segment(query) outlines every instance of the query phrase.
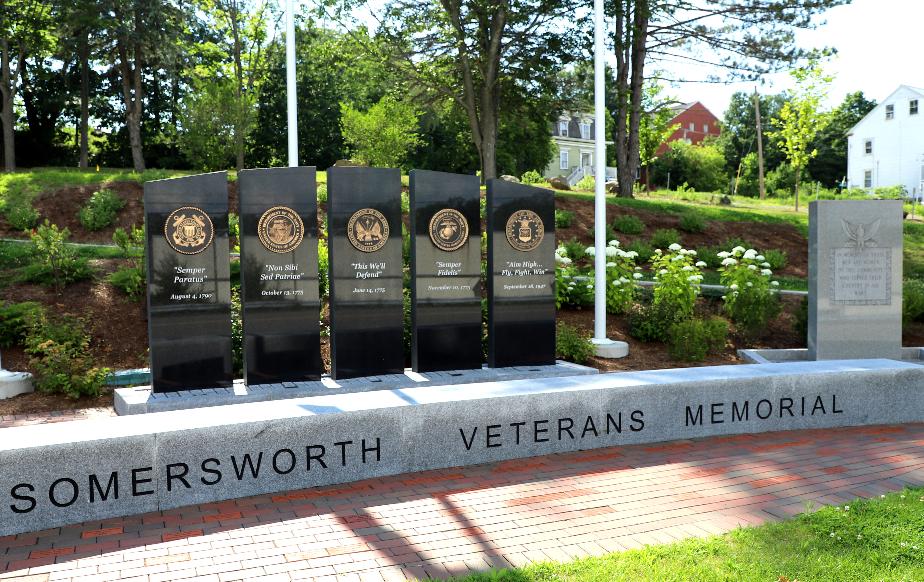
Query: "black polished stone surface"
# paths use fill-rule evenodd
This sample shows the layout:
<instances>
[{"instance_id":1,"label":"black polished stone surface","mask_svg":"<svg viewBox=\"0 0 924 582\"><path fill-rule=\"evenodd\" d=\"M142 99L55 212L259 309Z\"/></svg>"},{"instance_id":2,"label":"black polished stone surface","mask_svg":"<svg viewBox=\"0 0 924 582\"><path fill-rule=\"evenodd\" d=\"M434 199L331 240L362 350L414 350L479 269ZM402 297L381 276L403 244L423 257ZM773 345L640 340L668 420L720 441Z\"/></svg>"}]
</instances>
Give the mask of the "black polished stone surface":
<instances>
[{"instance_id":1,"label":"black polished stone surface","mask_svg":"<svg viewBox=\"0 0 924 582\"><path fill-rule=\"evenodd\" d=\"M555 246L554 193L550 190L497 180L489 180L487 184L488 274L488 332L489 338L488 363L490 367L501 367L555 364L555 325L554 256ZM538 246L530 250L519 250L508 240L507 231L508 221L516 213L524 210L533 212L541 219L544 234ZM518 238L521 225L525 228L536 225L522 225L516 222L512 231L513 242L521 246L530 246ZM534 233L523 231L523 239L530 242Z\"/></svg>"},{"instance_id":2,"label":"black polished stone surface","mask_svg":"<svg viewBox=\"0 0 924 582\"><path fill-rule=\"evenodd\" d=\"M412 308L412 369L417 372L481 368L482 360L481 333L481 234L479 204L480 184L478 177L413 169L410 174L411 273ZM439 220L445 209L457 210L468 224L467 235L462 240L457 215L451 213L446 221ZM438 247L431 237L431 227L436 230L433 234L444 248Z\"/></svg>"},{"instance_id":3,"label":"black polished stone surface","mask_svg":"<svg viewBox=\"0 0 924 582\"><path fill-rule=\"evenodd\" d=\"M229 387L233 380L230 300L227 175L224 171L210 174L147 182L144 186L144 202L147 231L147 264L149 339L153 392L169 392L208 387Z\"/></svg>"},{"instance_id":4,"label":"black polished stone surface","mask_svg":"<svg viewBox=\"0 0 924 582\"><path fill-rule=\"evenodd\" d=\"M322 369L320 347L316 172L314 167L241 170L238 179L240 204L242 308L244 335L244 362L245 378L248 385L321 379Z\"/></svg>"},{"instance_id":5,"label":"black polished stone surface","mask_svg":"<svg viewBox=\"0 0 924 582\"><path fill-rule=\"evenodd\" d=\"M404 373L403 334L403 274L400 170L394 169L351 167L334 167L328 170L328 226L330 273L330 306L332 378L340 379L387 374ZM362 213L352 231L361 245L372 248L384 241L380 249L369 252L358 250L348 238L348 227L354 213L370 208L374 213ZM388 237L383 239L385 225L375 214L380 214L388 228Z\"/></svg>"}]
</instances>

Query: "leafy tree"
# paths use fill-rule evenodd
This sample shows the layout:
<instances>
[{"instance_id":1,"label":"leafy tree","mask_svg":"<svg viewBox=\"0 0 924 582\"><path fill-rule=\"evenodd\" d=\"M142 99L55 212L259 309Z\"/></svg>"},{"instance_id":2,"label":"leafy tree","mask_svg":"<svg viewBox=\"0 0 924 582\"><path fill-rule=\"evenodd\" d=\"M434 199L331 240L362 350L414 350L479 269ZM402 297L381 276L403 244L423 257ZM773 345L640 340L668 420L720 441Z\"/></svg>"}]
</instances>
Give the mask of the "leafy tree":
<instances>
[{"instance_id":1,"label":"leafy tree","mask_svg":"<svg viewBox=\"0 0 924 582\"><path fill-rule=\"evenodd\" d=\"M391 96L386 96L363 113L346 103L341 104L342 118L342 131L345 141L351 148L354 159L368 165L380 167L400 167L406 159L409 152L421 143L417 131L417 124L420 114L411 103L398 100Z\"/></svg>"},{"instance_id":2,"label":"leafy tree","mask_svg":"<svg viewBox=\"0 0 924 582\"><path fill-rule=\"evenodd\" d=\"M639 121L639 142L640 162L645 186L647 190L651 190L650 175L650 165L654 162L658 148L672 135L679 125L670 123L674 116L674 112L667 106L672 102L661 96L661 86L656 83L649 83L646 87L643 99L643 106L645 110Z\"/></svg>"},{"instance_id":3,"label":"leafy tree","mask_svg":"<svg viewBox=\"0 0 924 582\"><path fill-rule=\"evenodd\" d=\"M771 120L775 128L770 137L777 142L784 153L794 173L795 211L799 210L799 186L800 178L808 163L818 152L813 146L817 134L830 121L830 114L821 111L821 104L826 93L826 86L833 79L825 75L819 63L814 60L806 66L795 69L791 73L797 84L796 88L791 98L783 105L778 118Z\"/></svg>"},{"instance_id":4,"label":"leafy tree","mask_svg":"<svg viewBox=\"0 0 924 582\"><path fill-rule=\"evenodd\" d=\"M640 154L639 127L643 113L642 105L646 66L663 60L705 64L721 67L727 72L727 78L756 78L768 72L779 70L809 55L794 46L794 29L814 27L813 17L828 8L845 3L850 0L815 0L811 2L796 0L751 0L744 2L705 0L615 0L607 5L615 24L613 37L616 59L615 106L621 113L615 116L616 124L614 139L619 177L619 196L631 197Z\"/></svg>"},{"instance_id":5,"label":"leafy tree","mask_svg":"<svg viewBox=\"0 0 924 582\"><path fill-rule=\"evenodd\" d=\"M227 169L237 154L236 149L235 136L244 127L252 105L237 98L233 79L216 79L198 81L185 100L180 115L180 122L184 130L179 137L181 148L194 167L205 170L218 170Z\"/></svg>"},{"instance_id":6,"label":"leafy tree","mask_svg":"<svg viewBox=\"0 0 924 582\"><path fill-rule=\"evenodd\" d=\"M847 95L842 103L831 112L830 121L827 125L820 129L815 139L814 147L818 152L817 156L808 161L807 169L812 178L819 181L828 188L838 186L846 175L847 169L847 135L852 128L876 106L876 102L865 97L861 90Z\"/></svg>"},{"instance_id":7,"label":"leafy tree","mask_svg":"<svg viewBox=\"0 0 924 582\"><path fill-rule=\"evenodd\" d=\"M736 174L745 157L757 152L757 141L756 120L753 93L745 92L735 92L732 96L722 122L722 131L717 140L717 144L723 152L729 173ZM765 167L767 171L774 169L786 160L784 154L769 137L767 132L771 127L771 120L778 117L781 109L788 97L784 92L777 94L759 94L759 100L763 132L762 136Z\"/></svg>"},{"instance_id":8,"label":"leafy tree","mask_svg":"<svg viewBox=\"0 0 924 582\"><path fill-rule=\"evenodd\" d=\"M483 180L497 177L497 157L503 86L505 81L515 83L525 91L550 94L555 72L573 59L580 23L569 27L560 26L564 18L571 22L575 18L574 5L563 0L519 0L496 2L492 0L442 0L438 3L421 0L391 0L385 6L380 30L389 41L391 62L416 86L454 100L466 114L471 138L479 156Z\"/></svg>"},{"instance_id":9,"label":"leafy tree","mask_svg":"<svg viewBox=\"0 0 924 582\"><path fill-rule=\"evenodd\" d=\"M652 168L654 180L659 184L665 184L669 172L671 184L680 185L685 183L696 191L712 192L724 190L728 183L728 176L725 171L725 161L720 150L714 144L706 143L694 145L681 141L674 141L669 144L667 151L654 161Z\"/></svg>"}]
</instances>

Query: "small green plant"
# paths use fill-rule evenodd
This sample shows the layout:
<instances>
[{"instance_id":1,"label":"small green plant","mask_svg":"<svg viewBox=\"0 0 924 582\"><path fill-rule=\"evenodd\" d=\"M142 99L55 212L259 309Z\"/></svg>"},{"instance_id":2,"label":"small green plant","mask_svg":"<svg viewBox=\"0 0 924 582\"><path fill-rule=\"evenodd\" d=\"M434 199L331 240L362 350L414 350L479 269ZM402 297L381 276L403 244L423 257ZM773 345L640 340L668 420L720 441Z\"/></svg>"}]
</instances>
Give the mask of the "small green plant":
<instances>
[{"instance_id":1,"label":"small green plant","mask_svg":"<svg viewBox=\"0 0 924 582\"><path fill-rule=\"evenodd\" d=\"M605 224L605 240L608 241L612 240L617 239L616 233L613 228L612 224ZM588 236L591 240L595 240L596 233L595 231L595 227L592 226L587 230Z\"/></svg>"},{"instance_id":2,"label":"small green plant","mask_svg":"<svg viewBox=\"0 0 924 582\"><path fill-rule=\"evenodd\" d=\"M704 360L707 354L717 352L724 348L727 338L728 326L726 321L719 317L711 317L706 319L693 318L677 322L671 325L668 330L668 352L671 357L678 360L695 362Z\"/></svg>"},{"instance_id":3,"label":"small green plant","mask_svg":"<svg viewBox=\"0 0 924 582\"><path fill-rule=\"evenodd\" d=\"M229 213L228 217L229 235L229 241L232 252L240 253L240 219L238 214L234 213Z\"/></svg>"},{"instance_id":4,"label":"small green plant","mask_svg":"<svg viewBox=\"0 0 924 582\"><path fill-rule=\"evenodd\" d=\"M674 244L679 244L681 238L679 232L673 229L659 229L654 232L649 241L651 245L657 249L665 249Z\"/></svg>"},{"instance_id":5,"label":"small green plant","mask_svg":"<svg viewBox=\"0 0 924 582\"><path fill-rule=\"evenodd\" d=\"M25 338L26 352L29 356L30 367L34 373L35 385L38 391L63 394L70 398L76 399L87 396L94 397L99 395L109 373L110 369L96 367L90 351L90 336L86 333L83 321L70 317L51 317L45 313L35 318Z\"/></svg>"},{"instance_id":6,"label":"small green plant","mask_svg":"<svg viewBox=\"0 0 924 582\"><path fill-rule=\"evenodd\" d=\"M645 304L636 304L629 310L627 315L628 331L630 336L638 340L645 342L664 341L667 336L667 331L674 322L676 315L663 305Z\"/></svg>"},{"instance_id":7,"label":"small green plant","mask_svg":"<svg viewBox=\"0 0 924 582\"><path fill-rule=\"evenodd\" d=\"M232 360L234 377L239 378L243 376L244 355L243 338L242 307L239 284L231 286L231 321L232 343Z\"/></svg>"},{"instance_id":8,"label":"small green plant","mask_svg":"<svg viewBox=\"0 0 924 582\"><path fill-rule=\"evenodd\" d=\"M807 343L808 331L808 296L802 298L794 314L794 320L793 322L794 330L798 336L802 341Z\"/></svg>"},{"instance_id":9,"label":"small green plant","mask_svg":"<svg viewBox=\"0 0 924 582\"><path fill-rule=\"evenodd\" d=\"M769 268L774 271L778 271L786 266L788 262L788 256L786 252L778 249L769 249L763 253L766 261L770 266Z\"/></svg>"},{"instance_id":10,"label":"small green plant","mask_svg":"<svg viewBox=\"0 0 924 582\"><path fill-rule=\"evenodd\" d=\"M31 325L44 311L42 305L36 302L26 302L6 304L0 303L0 347L6 348L23 343Z\"/></svg>"},{"instance_id":11,"label":"small green plant","mask_svg":"<svg viewBox=\"0 0 924 582\"><path fill-rule=\"evenodd\" d=\"M902 316L903 324L907 325L912 322L921 320L924 316L924 281L917 279L907 279L903 281L902 300Z\"/></svg>"},{"instance_id":12,"label":"small green plant","mask_svg":"<svg viewBox=\"0 0 924 582\"><path fill-rule=\"evenodd\" d=\"M70 234L68 228L60 229L46 220L44 224L39 226L31 235L32 249L34 262L25 268L25 278L29 281L53 285L60 291L65 285L88 277L92 274L86 260L78 257L75 251L66 245L66 241Z\"/></svg>"},{"instance_id":13,"label":"small green plant","mask_svg":"<svg viewBox=\"0 0 924 582\"><path fill-rule=\"evenodd\" d=\"M593 176L585 176L578 182L575 188L576 190L585 191L595 191L595 180Z\"/></svg>"},{"instance_id":14,"label":"small green plant","mask_svg":"<svg viewBox=\"0 0 924 582\"><path fill-rule=\"evenodd\" d=\"M668 253L656 249L652 262L655 284L653 291L653 304L664 307L667 311L674 314L674 321L680 321L692 317L695 303L700 291L700 284L703 278L700 269L706 264L696 260L696 251L683 249L679 244L673 243L668 248ZM664 325L665 332L668 325Z\"/></svg>"},{"instance_id":15,"label":"small green plant","mask_svg":"<svg viewBox=\"0 0 924 582\"><path fill-rule=\"evenodd\" d=\"M317 199L320 204L326 204L328 201L328 192L326 184L319 184L317 187Z\"/></svg>"},{"instance_id":16,"label":"small green plant","mask_svg":"<svg viewBox=\"0 0 924 582\"><path fill-rule=\"evenodd\" d=\"M679 194L692 193L696 190L692 187L685 181L677 186L675 191Z\"/></svg>"},{"instance_id":17,"label":"small green plant","mask_svg":"<svg viewBox=\"0 0 924 582\"><path fill-rule=\"evenodd\" d=\"M779 282L771 280L772 272L764 257L755 250L738 246L729 251L724 251L718 254L722 259L721 282L726 288L726 293L723 297L724 310L735 324L738 332L745 337L754 337L766 328L768 322L780 313L780 303L777 289Z\"/></svg>"},{"instance_id":18,"label":"small green plant","mask_svg":"<svg viewBox=\"0 0 924 582\"><path fill-rule=\"evenodd\" d=\"M117 214L125 205L125 201L123 200L111 190L107 189L103 189L93 193L85 205L79 210L78 215L79 220L85 229L92 231L96 231L101 230L111 225L115 219Z\"/></svg>"},{"instance_id":19,"label":"small green plant","mask_svg":"<svg viewBox=\"0 0 924 582\"><path fill-rule=\"evenodd\" d=\"M556 327L556 354L559 358L579 364L584 364L594 353L593 346L590 341L590 334L579 329L564 322L559 322Z\"/></svg>"},{"instance_id":20,"label":"small green plant","mask_svg":"<svg viewBox=\"0 0 924 582\"><path fill-rule=\"evenodd\" d=\"M638 254L634 251L625 251L620 248L618 240L610 240L606 248L606 308L608 313L621 314L627 312L634 303L638 287L636 281L642 277L635 264Z\"/></svg>"},{"instance_id":21,"label":"small green plant","mask_svg":"<svg viewBox=\"0 0 924 582\"><path fill-rule=\"evenodd\" d=\"M561 229L570 227L573 221L574 213L570 211L555 209L555 227Z\"/></svg>"},{"instance_id":22,"label":"small green plant","mask_svg":"<svg viewBox=\"0 0 924 582\"><path fill-rule=\"evenodd\" d=\"M579 270L574 265L565 247L558 247L555 252L556 267L555 272L556 307L560 308L564 306L575 307L581 307L592 304L594 296L593 285L593 278L581 275Z\"/></svg>"},{"instance_id":23,"label":"small green plant","mask_svg":"<svg viewBox=\"0 0 924 582\"><path fill-rule=\"evenodd\" d=\"M38 211L34 209L31 205L27 203L15 205L7 209L5 213L8 222L15 230L26 231L33 229L39 222L40 217Z\"/></svg>"},{"instance_id":24,"label":"small green plant","mask_svg":"<svg viewBox=\"0 0 924 582\"><path fill-rule=\"evenodd\" d=\"M641 240L637 240L630 243L625 247L627 251L635 252L637 255L637 262L642 263L648 262L654 253L654 248L646 242Z\"/></svg>"},{"instance_id":25,"label":"small green plant","mask_svg":"<svg viewBox=\"0 0 924 582\"><path fill-rule=\"evenodd\" d=\"M329 255L327 241L322 239L318 241L319 277L319 297L326 297L329 293Z\"/></svg>"},{"instance_id":26,"label":"small green plant","mask_svg":"<svg viewBox=\"0 0 924 582\"><path fill-rule=\"evenodd\" d=\"M690 233L700 233L706 230L706 223L699 214L691 213L682 215L679 223L679 227L682 231Z\"/></svg>"},{"instance_id":27,"label":"small green plant","mask_svg":"<svg viewBox=\"0 0 924 582\"><path fill-rule=\"evenodd\" d=\"M724 248L721 246L708 246L697 249L697 255L698 259L704 262L708 268L717 269L721 266L722 258L718 256L718 253L723 252Z\"/></svg>"},{"instance_id":28,"label":"small green plant","mask_svg":"<svg viewBox=\"0 0 924 582\"><path fill-rule=\"evenodd\" d=\"M562 243L565 250L565 255L572 259L574 261L578 261L584 259L587 255L586 248L581 242L573 238Z\"/></svg>"},{"instance_id":29,"label":"small green plant","mask_svg":"<svg viewBox=\"0 0 924 582\"><path fill-rule=\"evenodd\" d=\"M112 238L114 243L121 249L123 253L131 262L131 266L120 268L108 276L109 283L129 296L132 300L139 300L144 297L146 286L145 247L145 228L133 227L130 233L121 228L116 229Z\"/></svg>"},{"instance_id":30,"label":"small green plant","mask_svg":"<svg viewBox=\"0 0 924 582\"><path fill-rule=\"evenodd\" d=\"M612 223L612 227L615 231L626 234L633 235L641 234L645 228L644 222L636 216L625 214L615 218Z\"/></svg>"},{"instance_id":31,"label":"small green plant","mask_svg":"<svg viewBox=\"0 0 924 582\"><path fill-rule=\"evenodd\" d=\"M545 183L546 179L538 172L534 170L530 170L523 173L520 179L523 184L528 184L532 185Z\"/></svg>"}]
</instances>

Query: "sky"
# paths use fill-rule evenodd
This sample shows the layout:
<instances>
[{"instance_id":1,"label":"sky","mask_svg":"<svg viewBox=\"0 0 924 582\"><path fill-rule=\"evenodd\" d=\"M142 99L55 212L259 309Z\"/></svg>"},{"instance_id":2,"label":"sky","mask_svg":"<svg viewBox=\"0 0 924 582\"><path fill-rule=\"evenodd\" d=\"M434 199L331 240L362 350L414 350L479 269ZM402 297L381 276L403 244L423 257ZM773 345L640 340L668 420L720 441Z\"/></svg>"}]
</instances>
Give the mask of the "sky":
<instances>
[{"instance_id":1,"label":"sky","mask_svg":"<svg viewBox=\"0 0 924 582\"><path fill-rule=\"evenodd\" d=\"M836 76L829 89L828 105L832 107L840 103L846 94L856 91L863 91L866 97L880 102L895 90L899 85L924 86L924 68L921 64L922 41L924 24L924 0L855 0L850 4L826 10L817 29L797 32L797 44L802 48L833 47L839 52L824 64L825 72ZM722 117L734 91L754 91L755 82L730 84L686 83L671 87L666 92L685 102L700 101L718 117ZM793 86L787 72L768 76L757 86L760 93L777 93Z\"/></svg>"}]
</instances>

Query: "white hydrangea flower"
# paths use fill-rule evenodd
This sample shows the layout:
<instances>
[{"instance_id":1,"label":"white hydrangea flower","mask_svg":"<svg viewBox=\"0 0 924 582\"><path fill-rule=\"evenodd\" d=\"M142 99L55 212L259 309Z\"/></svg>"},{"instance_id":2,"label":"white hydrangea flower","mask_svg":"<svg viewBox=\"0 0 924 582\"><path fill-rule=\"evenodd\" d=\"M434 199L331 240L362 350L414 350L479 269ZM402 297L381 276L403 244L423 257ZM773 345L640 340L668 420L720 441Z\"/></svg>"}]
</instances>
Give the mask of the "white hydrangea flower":
<instances>
[{"instance_id":1,"label":"white hydrangea flower","mask_svg":"<svg viewBox=\"0 0 924 582\"><path fill-rule=\"evenodd\" d=\"M698 261L695 263L696 267L703 268L707 266L707 263L703 261Z\"/></svg>"},{"instance_id":2,"label":"white hydrangea flower","mask_svg":"<svg viewBox=\"0 0 924 582\"><path fill-rule=\"evenodd\" d=\"M616 267L618 265L614 262L607 262L606 265L607 269L608 268Z\"/></svg>"},{"instance_id":3,"label":"white hydrangea flower","mask_svg":"<svg viewBox=\"0 0 924 582\"><path fill-rule=\"evenodd\" d=\"M744 248L740 246L737 246L732 249L732 254L737 255L745 252Z\"/></svg>"},{"instance_id":4,"label":"white hydrangea flower","mask_svg":"<svg viewBox=\"0 0 924 582\"><path fill-rule=\"evenodd\" d=\"M733 290L733 291L738 289L738 285L733 283L729 287L729 289Z\"/></svg>"},{"instance_id":5,"label":"white hydrangea flower","mask_svg":"<svg viewBox=\"0 0 924 582\"><path fill-rule=\"evenodd\" d=\"M687 265L683 267L682 270L686 272L689 272L694 270L694 267L690 266L691 265Z\"/></svg>"},{"instance_id":6,"label":"white hydrangea flower","mask_svg":"<svg viewBox=\"0 0 924 582\"><path fill-rule=\"evenodd\" d=\"M592 290L593 289L593 285L591 284L589 284L586 286L588 290Z\"/></svg>"},{"instance_id":7,"label":"white hydrangea flower","mask_svg":"<svg viewBox=\"0 0 924 582\"><path fill-rule=\"evenodd\" d=\"M691 282L697 283L701 281L703 277L700 275L692 275L687 277L687 280Z\"/></svg>"},{"instance_id":8,"label":"white hydrangea flower","mask_svg":"<svg viewBox=\"0 0 924 582\"><path fill-rule=\"evenodd\" d=\"M677 243L673 243L667 248L672 251L678 251L682 249L681 245Z\"/></svg>"},{"instance_id":9,"label":"white hydrangea flower","mask_svg":"<svg viewBox=\"0 0 924 582\"><path fill-rule=\"evenodd\" d=\"M636 279L640 279L643 277L642 273L641 273L635 272L637 273L633 273L633 277Z\"/></svg>"},{"instance_id":10,"label":"white hydrangea flower","mask_svg":"<svg viewBox=\"0 0 924 582\"><path fill-rule=\"evenodd\" d=\"M762 255L757 255L756 260L759 261L765 261L765 257Z\"/></svg>"},{"instance_id":11,"label":"white hydrangea flower","mask_svg":"<svg viewBox=\"0 0 924 582\"><path fill-rule=\"evenodd\" d=\"M655 249L654 253L659 255L662 254L662 250L658 248L659 249Z\"/></svg>"},{"instance_id":12,"label":"white hydrangea flower","mask_svg":"<svg viewBox=\"0 0 924 582\"><path fill-rule=\"evenodd\" d=\"M727 258L731 256L731 253L727 251L722 251L716 254L720 258Z\"/></svg>"},{"instance_id":13,"label":"white hydrangea flower","mask_svg":"<svg viewBox=\"0 0 924 582\"><path fill-rule=\"evenodd\" d=\"M637 252L635 251L629 251L624 254L628 258L634 259L638 257L639 256Z\"/></svg>"},{"instance_id":14,"label":"white hydrangea flower","mask_svg":"<svg viewBox=\"0 0 924 582\"><path fill-rule=\"evenodd\" d=\"M763 262L762 264L761 262L761 266L765 268L770 268L771 266L771 264L767 262Z\"/></svg>"},{"instance_id":15,"label":"white hydrangea flower","mask_svg":"<svg viewBox=\"0 0 924 582\"><path fill-rule=\"evenodd\" d=\"M617 251L616 247L608 246L605 248L605 252L606 256L610 257L615 256L617 255Z\"/></svg>"},{"instance_id":16,"label":"white hydrangea flower","mask_svg":"<svg viewBox=\"0 0 924 582\"><path fill-rule=\"evenodd\" d=\"M697 251L693 249L689 249L691 250L686 251L686 254L690 256L695 256L697 255Z\"/></svg>"},{"instance_id":17,"label":"white hydrangea flower","mask_svg":"<svg viewBox=\"0 0 924 582\"><path fill-rule=\"evenodd\" d=\"M724 258L721 264L724 266L729 266L736 265L738 261L736 259L729 257L725 258Z\"/></svg>"},{"instance_id":18,"label":"white hydrangea flower","mask_svg":"<svg viewBox=\"0 0 924 582\"><path fill-rule=\"evenodd\" d=\"M608 242L608 246L615 247L619 247L620 244L618 240L613 239Z\"/></svg>"},{"instance_id":19,"label":"white hydrangea flower","mask_svg":"<svg viewBox=\"0 0 924 582\"><path fill-rule=\"evenodd\" d=\"M615 286L619 286L623 283L619 280L615 280L611 283Z\"/></svg>"},{"instance_id":20,"label":"white hydrangea flower","mask_svg":"<svg viewBox=\"0 0 924 582\"><path fill-rule=\"evenodd\" d=\"M762 269L761 271L761 275L765 276L769 276L772 275L772 271L769 269Z\"/></svg>"},{"instance_id":21,"label":"white hydrangea flower","mask_svg":"<svg viewBox=\"0 0 924 582\"><path fill-rule=\"evenodd\" d=\"M623 283L627 283L631 281L624 276L619 278L619 281Z\"/></svg>"},{"instance_id":22,"label":"white hydrangea flower","mask_svg":"<svg viewBox=\"0 0 924 582\"><path fill-rule=\"evenodd\" d=\"M588 247L584 250L587 255L594 256L595 254L595 247Z\"/></svg>"},{"instance_id":23,"label":"white hydrangea flower","mask_svg":"<svg viewBox=\"0 0 924 582\"><path fill-rule=\"evenodd\" d=\"M672 257L671 261L674 262L679 261L684 259L683 255L674 255L676 256Z\"/></svg>"},{"instance_id":24,"label":"white hydrangea flower","mask_svg":"<svg viewBox=\"0 0 924 582\"><path fill-rule=\"evenodd\" d=\"M571 277L571 276L567 274L563 274L562 277L564 279L570 279Z\"/></svg>"},{"instance_id":25,"label":"white hydrangea flower","mask_svg":"<svg viewBox=\"0 0 924 582\"><path fill-rule=\"evenodd\" d=\"M659 275L664 275L668 273L667 269L660 269L658 272Z\"/></svg>"},{"instance_id":26,"label":"white hydrangea flower","mask_svg":"<svg viewBox=\"0 0 924 582\"><path fill-rule=\"evenodd\" d=\"M753 283L751 281L747 281L749 282L746 282L746 286L749 287L753 287Z\"/></svg>"},{"instance_id":27,"label":"white hydrangea flower","mask_svg":"<svg viewBox=\"0 0 924 582\"><path fill-rule=\"evenodd\" d=\"M756 259L757 255L757 251L753 249L749 249L744 253L743 258L746 259Z\"/></svg>"},{"instance_id":28,"label":"white hydrangea flower","mask_svg":"<svg viewBox=\"0 0 924 582\"><path fill-rule=\"evenodd\" d=\"M773 286L779 286L779 282L777 281L772 281L771 284Z\"/></svg>"},{"instance_id":29,"label":"white hydrangea flower","mask_svg":"<svg viewBox=\"0 0 924 582\"><path fill-rule=\"evenodd\" d=\"M572 260L568 257L566 256L556 255L556 261L564 265L572 264Z\"/></svg>"},{"instance_id":30,"label":"white hydrangea flower","mask_svg":"<svg viewBox=\"0 0 924 582\"><path fill-rule=\"evenodd\" d=\"M750 264L749 266L748 264L748 269L751 270L757 270L757 266L752 264Z\"/></svg>"}]
</instances>

